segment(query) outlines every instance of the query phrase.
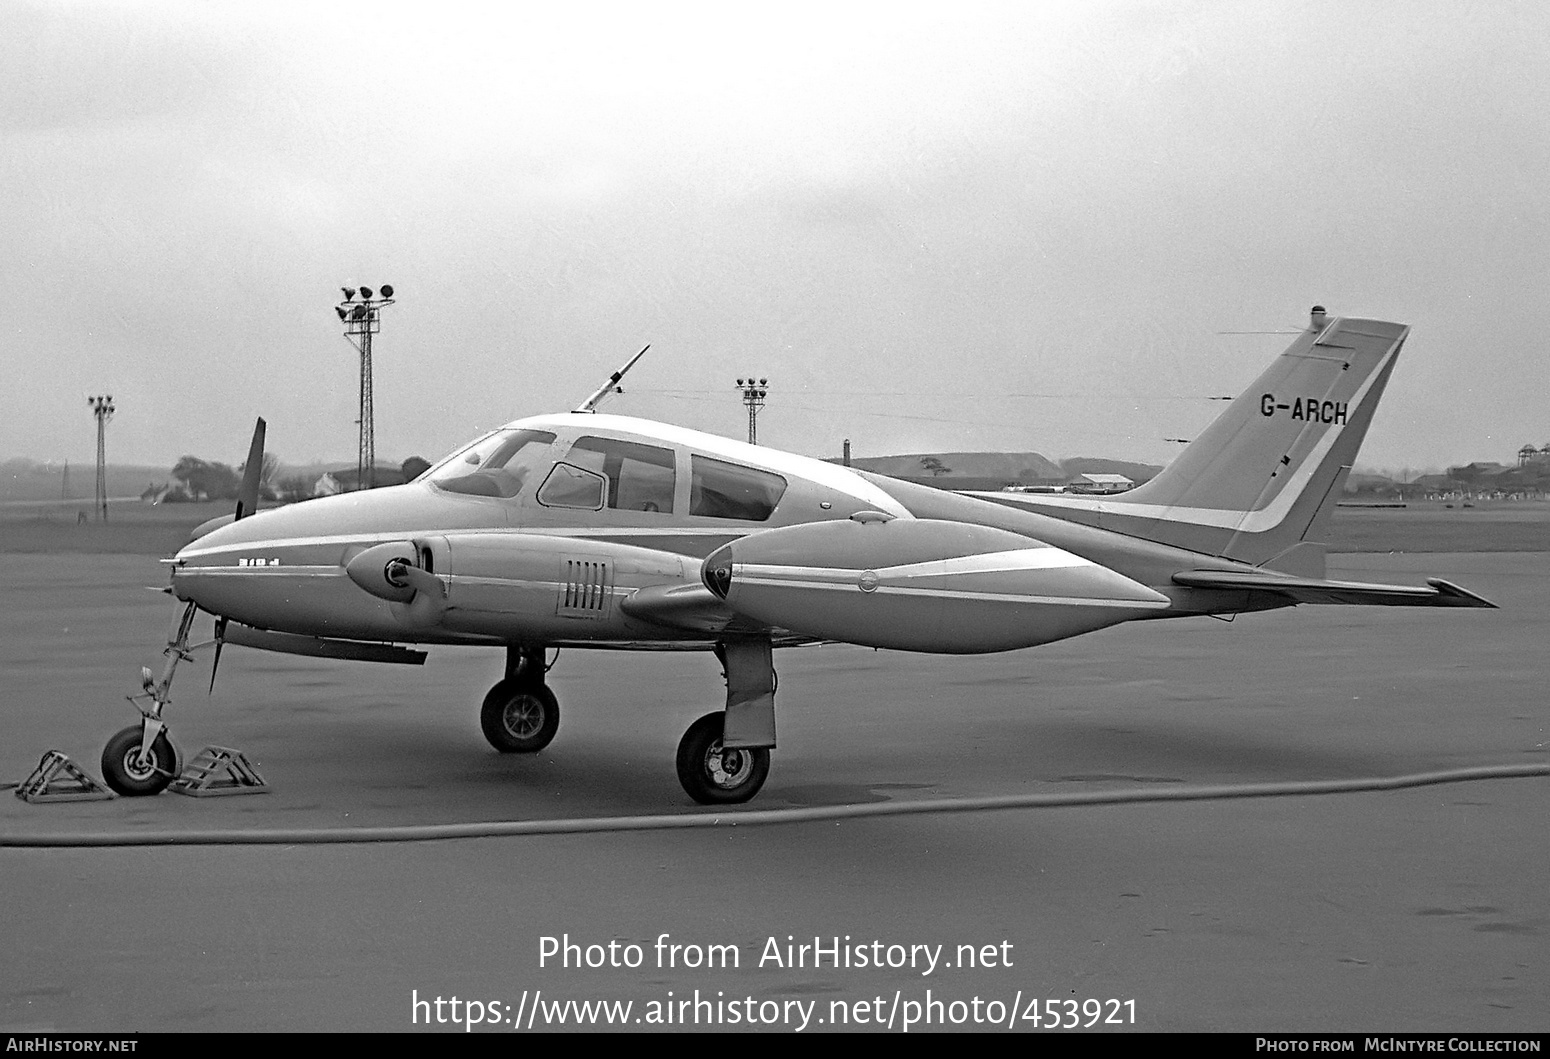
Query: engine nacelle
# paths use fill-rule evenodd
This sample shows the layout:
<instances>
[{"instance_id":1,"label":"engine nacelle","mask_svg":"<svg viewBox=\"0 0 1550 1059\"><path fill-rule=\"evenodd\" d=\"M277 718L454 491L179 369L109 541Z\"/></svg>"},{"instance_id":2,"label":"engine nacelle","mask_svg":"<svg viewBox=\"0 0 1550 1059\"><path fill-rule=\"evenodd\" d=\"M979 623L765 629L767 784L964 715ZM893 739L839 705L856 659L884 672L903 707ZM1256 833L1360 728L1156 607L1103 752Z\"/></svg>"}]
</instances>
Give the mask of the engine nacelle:
<instances>
[{"instance_id":1,"label":"engine nacelle","mask_svg":"<svg viewBox=\"0 0 1550 1059\"><path fill-rule=\"evenodd\" d=\"M670 553L618 544L599 545L571 538L522 533L475 532L439 535L379 544L350 555L344 567L349 578L366 592L392 603L392 614L407 631L437 631L480 634L504 638L519 635L537 640L598 640L646 637L652 627L620 610L618 599L646 586L695 585L697 562Z\"/></svg>"},{"instance_id":2,"label":"engine nacelle","mask_svg":"<svg viewBox=\"0 0 1550 1059\"><path fill-rule=\"evenodd\" d=\"M740 614L805 635L875 647L939 653L981 653L1029 647L1115 624L1170 605L1169 598L1115 571L1061 549L1005 530L948 521L874 517L805 524L757 532L732 542L709 556L701 567L704 583Z\"/></svg>"}]
</instances>

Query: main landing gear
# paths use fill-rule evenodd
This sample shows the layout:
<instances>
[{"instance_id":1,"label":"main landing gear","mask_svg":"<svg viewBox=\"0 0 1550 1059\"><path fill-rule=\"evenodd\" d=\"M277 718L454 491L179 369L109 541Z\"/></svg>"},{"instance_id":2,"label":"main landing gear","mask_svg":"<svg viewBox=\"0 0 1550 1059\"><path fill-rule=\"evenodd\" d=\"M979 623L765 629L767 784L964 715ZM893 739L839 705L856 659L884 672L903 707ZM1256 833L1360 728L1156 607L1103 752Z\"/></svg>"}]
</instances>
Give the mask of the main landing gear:
<instances>
[{"instance_id":1,"label":"main landing gear","mask_svg":"<svg viewBox=\"0 0 1550 1059\"><path fill-rule=\"evenodd\" d=\"M560 714L557 698L545 683L545 650L541 647L510 646L508 650L505 676L485 695L480 714L481 727L486 738L494 748L503 753L533 753L544 749L556 735Z\"/></svg>"},{"instance_id":2,"label":"main landing gear","mask_svg":"<svg viewBox=\"0 0 1550 1059\"><path fill-rule=\"evenodd\" d=\"M174 635L163 651L164 659L160 675L154 678L149 668L142 668L142 694L128 697L142 713L142 721L117 732L104 747L101 764L106 784L119 795L132 796L158 794L182 773L182 761L170 739L162 713L169 701L171 683L179 661L191 659L193 651L217 643L218 639L191 645L189 639L198 607L189 602L182 613Z\"/></svg>"},{"instance_id":3,"label":"main landing gear","mask_svg":"<svg viewBox=\"0 0 1550 1059\"><path fill-rule=\"evenodd\" d=\"M699 804L738 804L752 799L761 789L770 769L770 750L775 747L774 695L776 686L769 640L741 640L721 642L715 649L727 682L727 706L725 712L706 714L691 725L680 742L676 757L677 774L684 790Z\"/></svg>"},{"instance_id":4,"label":"main landing gear","mask_svg":"<svg viewBox=\"0 0 1550 1059\"><path fill-rule=\"evenodd\" d=\"M727 683L727 709L707 714L691 725L681 740L676 753L676 771L685 792L700 805L735 804L751 800L763 786L770 770L770 752L775 746L774 696L776 685L770 641L753 639L723 641L715 649ZM506 675L487 692L480 710L481 727L488 742L501 753L533 753L545 748L556 734L560 717L558 701L546 683L546 652L542 646L512 645L507 648Z\"/></svg>"}]
</instances>

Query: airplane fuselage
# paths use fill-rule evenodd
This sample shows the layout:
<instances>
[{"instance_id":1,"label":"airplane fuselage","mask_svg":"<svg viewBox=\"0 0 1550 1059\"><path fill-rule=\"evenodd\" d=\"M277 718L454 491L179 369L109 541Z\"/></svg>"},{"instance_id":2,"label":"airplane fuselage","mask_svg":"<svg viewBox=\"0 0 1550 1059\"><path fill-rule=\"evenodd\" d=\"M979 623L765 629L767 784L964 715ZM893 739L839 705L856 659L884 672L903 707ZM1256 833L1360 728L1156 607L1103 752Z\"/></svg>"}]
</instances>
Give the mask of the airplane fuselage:
<instances>
[{"instance_id":1,"label":"airplane fuselage","mask_svg":"<svg viewBox=\"0 0 1550 1059\"><path fill-rule=\"evenodd\" d=\"M171 560L174 594L212 613L261 629L319 637L411 643L538 643L607 646L706 645L735 624L730 615L669 624L633 613L622 602L639 592L699 587L704 557L749 534L853 518L945 520L1000 530L1075 557L1056 569L1045 552L1036 571L1024 559L1013 565L1026 585L1001 602L1024 612L1036 597L1050 599L1038 631L1008 645L991 636L984 651L1045 642L1132 618L1203 612L1224 602L1218 593L1205 605L1166 580L1176 569L1201 565L1202 557L1037 513L874 476L822 461L628 417L572 413L519 420L458 452L410 484L322 498L267 511L211 529ZM394 542L413 544L423 565L442 580L446 597L436 609L370 594L350 574L351 562L365 550ZM951 586L953 600L992 603L1006 572L981 572L983 584ZM499 468L500 438L530 437ZM773 624L777 643L814 639ZM1087 596L1114 596L1098 605L1068 590L1078 580ZM991 606L977 619L993 629L1001 623ZM812 606L839 606L839 594L829 591ZM557 482L562 471L577 482Z\"/></svg>"}]
</instances>

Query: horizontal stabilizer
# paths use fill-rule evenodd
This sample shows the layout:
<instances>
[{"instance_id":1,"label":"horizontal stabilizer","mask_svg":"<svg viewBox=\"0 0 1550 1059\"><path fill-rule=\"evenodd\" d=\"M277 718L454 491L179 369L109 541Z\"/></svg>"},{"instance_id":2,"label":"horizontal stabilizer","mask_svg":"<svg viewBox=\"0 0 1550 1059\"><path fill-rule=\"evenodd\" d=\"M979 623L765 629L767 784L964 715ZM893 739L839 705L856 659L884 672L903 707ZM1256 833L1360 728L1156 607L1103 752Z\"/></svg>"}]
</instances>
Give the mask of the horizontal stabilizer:
<instances>
[{"instance_id":1,"label":"horizontal stabilizer","mask_svg":"<svg viewBox=\"0 0 1550 1059\"><path fill-rule=\"evenodd\" d=\"M1406 606L1447 606L1495 608L1494 604L1475 594L1442 579L1428 578L1428 587L1388 585L1307 578L1267 571L1213 571L1198 570L1175 573L1171 580L1186 587L1240 591L1265 591L1283 595L1297 603Z\"/></svg>"},{"instance_id":2,"label":"horizontal stabilizer","mask_svg":"<svg viewBox=\"0 0 1550 1059\"><path fill-rule=\"evenodd\" d=\"M225 631L222 638L224 642L269 651L325 658L414 665L423 664L428 653L394 645L334 639L329 639L260 630L232 623Z\"/></svg>"}]
</instances>

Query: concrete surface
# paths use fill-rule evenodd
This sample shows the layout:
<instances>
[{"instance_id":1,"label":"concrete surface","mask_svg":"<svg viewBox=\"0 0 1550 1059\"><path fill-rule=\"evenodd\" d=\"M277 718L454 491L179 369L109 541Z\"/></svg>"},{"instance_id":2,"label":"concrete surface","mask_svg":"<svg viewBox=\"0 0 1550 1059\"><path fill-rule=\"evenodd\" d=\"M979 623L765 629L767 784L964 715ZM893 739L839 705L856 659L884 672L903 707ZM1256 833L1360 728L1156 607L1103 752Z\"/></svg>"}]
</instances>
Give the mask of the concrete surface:
<instances>
[{"instance_id":1,"label":"concrete surface","mask_svg":"<svg viewBox=\"0 0 1550 1059\"><path fill-rule=\"evenodd\" d=\"M781 1028L827 1028L840 1004L920 1017L927 999L1008 1006L1015 1000L1134 1000L1135 1027L1156 1030L1545 1030L1550 1006L1547 781L1526 778L1397 792L1242 802L1025 811L703 831L459 841L418 845L0 851L6 910L0 929L0 1028L9 1030L412 1029L412 999L477 999L500 1027L542 998L632 1000L628 1026L668 999L778 1002ZM830 646L779 653L780 748L757 808L1110 787L1356 777L1547 759L1550 553L1336 556L1331 575L1417 583L1426 574L1448 577L1500 603L1500 612L1308 607L1238 619L1138 623L1038 649L982 658L935 658ZM498 653L439 648L422 670L298 659L229 648L211 698L207 657L181 672L170 717L186 754L209 742L243 748L274 787L273 794L225 799L158 798L34 806L0 797L0 833L329 826L698 812L678 789L671 756L684 727L717 705L721 682L711 657L565 652L551 676L565 712L557 741L530 759L497 756L478 733L476 703L501 669ZM133 555L1 555L0 658L5 679L0 779L21 780L46 748L62 749L97 776L102 742L137 716L122 699L155 656L175 615L155 561ZM996 968L759 967L769 939L810 942L896 945L996 947ZM638 944L641 969L539 966L543 937ZM654 942L737 945L738 968L658 968Z\"/></svg>"}]
</instances>

